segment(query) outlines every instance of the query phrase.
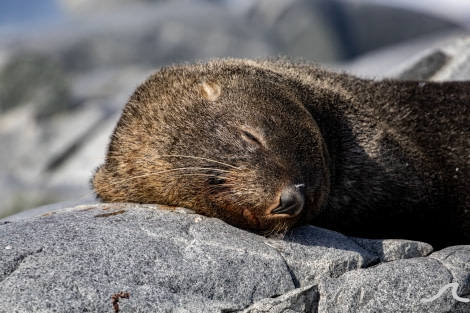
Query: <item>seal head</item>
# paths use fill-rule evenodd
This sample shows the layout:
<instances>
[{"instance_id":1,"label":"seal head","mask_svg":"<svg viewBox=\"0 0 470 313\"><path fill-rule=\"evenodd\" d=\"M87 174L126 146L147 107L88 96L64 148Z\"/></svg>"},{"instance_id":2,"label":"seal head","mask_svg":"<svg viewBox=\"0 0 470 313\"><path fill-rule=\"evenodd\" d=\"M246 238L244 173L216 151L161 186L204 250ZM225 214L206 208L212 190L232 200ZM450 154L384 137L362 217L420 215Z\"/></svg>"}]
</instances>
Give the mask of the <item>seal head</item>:
<instances>
[{"instance_id":1,"label":"seal head","mask_svg":"<svg viewBox=\"0 0 470 313\"><path fill-rule=\"evenodd\" d=\"M275 72L260 69L255 66L240 64L234 66L227 62L213 64L169 67L157 72L138 88L127 104L113 134L105 164L98 169L92 182L98 197L105 201L122 202L157 203L190 208L203 215L217 217L237 227L267 232L282 231L299 222L306 223L325 208L330 188L330 173L328 152L319 129L314 119L302 103L296 88L285 88L290 82Z\"/></svg>"}]
</instances>

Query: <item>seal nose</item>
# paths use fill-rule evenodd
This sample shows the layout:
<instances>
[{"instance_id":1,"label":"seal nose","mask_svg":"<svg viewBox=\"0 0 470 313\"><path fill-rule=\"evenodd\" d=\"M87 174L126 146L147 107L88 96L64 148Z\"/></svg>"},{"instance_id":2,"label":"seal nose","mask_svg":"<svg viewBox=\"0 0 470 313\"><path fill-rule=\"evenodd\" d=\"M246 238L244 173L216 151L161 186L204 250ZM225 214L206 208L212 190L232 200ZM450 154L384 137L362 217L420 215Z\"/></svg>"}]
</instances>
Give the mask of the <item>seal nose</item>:
<instances>
[{"instance_id":1,"label":"seal nose","mask_svg":"<svg viewBox=\"0 0 470 313\"><path fill-rule=\"evenodd\" d=\"M303 185L296 185L293 187L288 187L283 190L280 197L280 204L278 207L271 211L271 214L288 214L293 216L299 213L303 208L305 201L305 195L303 189Z\"/></svg>"}]
</instances>

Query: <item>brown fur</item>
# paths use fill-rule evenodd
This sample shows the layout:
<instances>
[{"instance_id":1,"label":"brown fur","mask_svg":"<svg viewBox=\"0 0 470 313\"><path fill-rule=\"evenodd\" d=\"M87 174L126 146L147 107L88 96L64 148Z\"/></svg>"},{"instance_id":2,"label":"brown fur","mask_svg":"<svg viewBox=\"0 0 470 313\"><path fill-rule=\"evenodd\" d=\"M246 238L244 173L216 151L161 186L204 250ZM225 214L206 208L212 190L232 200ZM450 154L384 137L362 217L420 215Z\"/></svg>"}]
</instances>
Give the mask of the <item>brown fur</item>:
<instances>
[{"instance_id":1,"label":"brown fur","mask_svg":"<svg viewBox=\"0 0 470 313\"><path fill-rule=\"evenodd\" d=\"M343 74L329 72L312 65L281 60L262 60L258 61L225 59L202 64L190 64L165 68L153 75L136 90L125 107L113 134L105 164L98 169L92 181L96 193L101 200L119 202L157 203L191 208L204 215L217 217L238 227L264 231L282 231L296 224L309 223L337 230L349 235L379 238L402 238L428 241L438 246L470 242L470 82L426 83L388 80L379 82L364 80ZM279 203L282 190L295 184L305 184L305 204L299 215L269 214Z\"/></svg>"}]
</instances>

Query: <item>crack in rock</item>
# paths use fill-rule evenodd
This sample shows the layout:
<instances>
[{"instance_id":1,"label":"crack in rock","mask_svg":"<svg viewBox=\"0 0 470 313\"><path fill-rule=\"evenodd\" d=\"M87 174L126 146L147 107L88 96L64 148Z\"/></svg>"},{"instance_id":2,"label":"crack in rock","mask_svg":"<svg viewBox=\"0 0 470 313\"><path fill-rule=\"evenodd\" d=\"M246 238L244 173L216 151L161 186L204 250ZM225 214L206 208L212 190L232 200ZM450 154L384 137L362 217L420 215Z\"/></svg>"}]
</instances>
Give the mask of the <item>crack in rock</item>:
<instances>
[{"instance_id":1,"label":"crack in rock","mask_svg":"<svg viewBox=\"0 0 470 313\"><path fill-rule=\"evenodd\" d=\"M43 251L43 247L42 247L36 250L21 254L20 255L13 258L6 266L2 271L2 275L0 278L0 283L16 271L21 265L25 260L28 257L42 252ZM6 248L10 246L5 247Z\"/></svg>"}]
</instances>

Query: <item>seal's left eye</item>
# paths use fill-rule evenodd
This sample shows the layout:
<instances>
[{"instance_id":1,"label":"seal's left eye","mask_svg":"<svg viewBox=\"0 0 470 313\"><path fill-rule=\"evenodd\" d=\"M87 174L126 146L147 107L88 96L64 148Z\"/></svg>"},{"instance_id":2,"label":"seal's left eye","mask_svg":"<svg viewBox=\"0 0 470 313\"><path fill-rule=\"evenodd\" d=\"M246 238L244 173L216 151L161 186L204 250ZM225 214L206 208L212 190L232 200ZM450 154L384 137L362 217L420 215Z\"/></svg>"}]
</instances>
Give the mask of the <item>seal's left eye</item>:
<instances>
[{"instance_id":1,"label":"seal's left eye","mask_svg":"<svg viewBox=\"0 0 470 313\"><path fill-rule=\"evenodd\" d=\"M262 144L258 138L256 136L249 132L245 130L242 130L242 134L245 139L246 140L253 143L260 145L262 145Z\"/></svg>"}]
</instances>

